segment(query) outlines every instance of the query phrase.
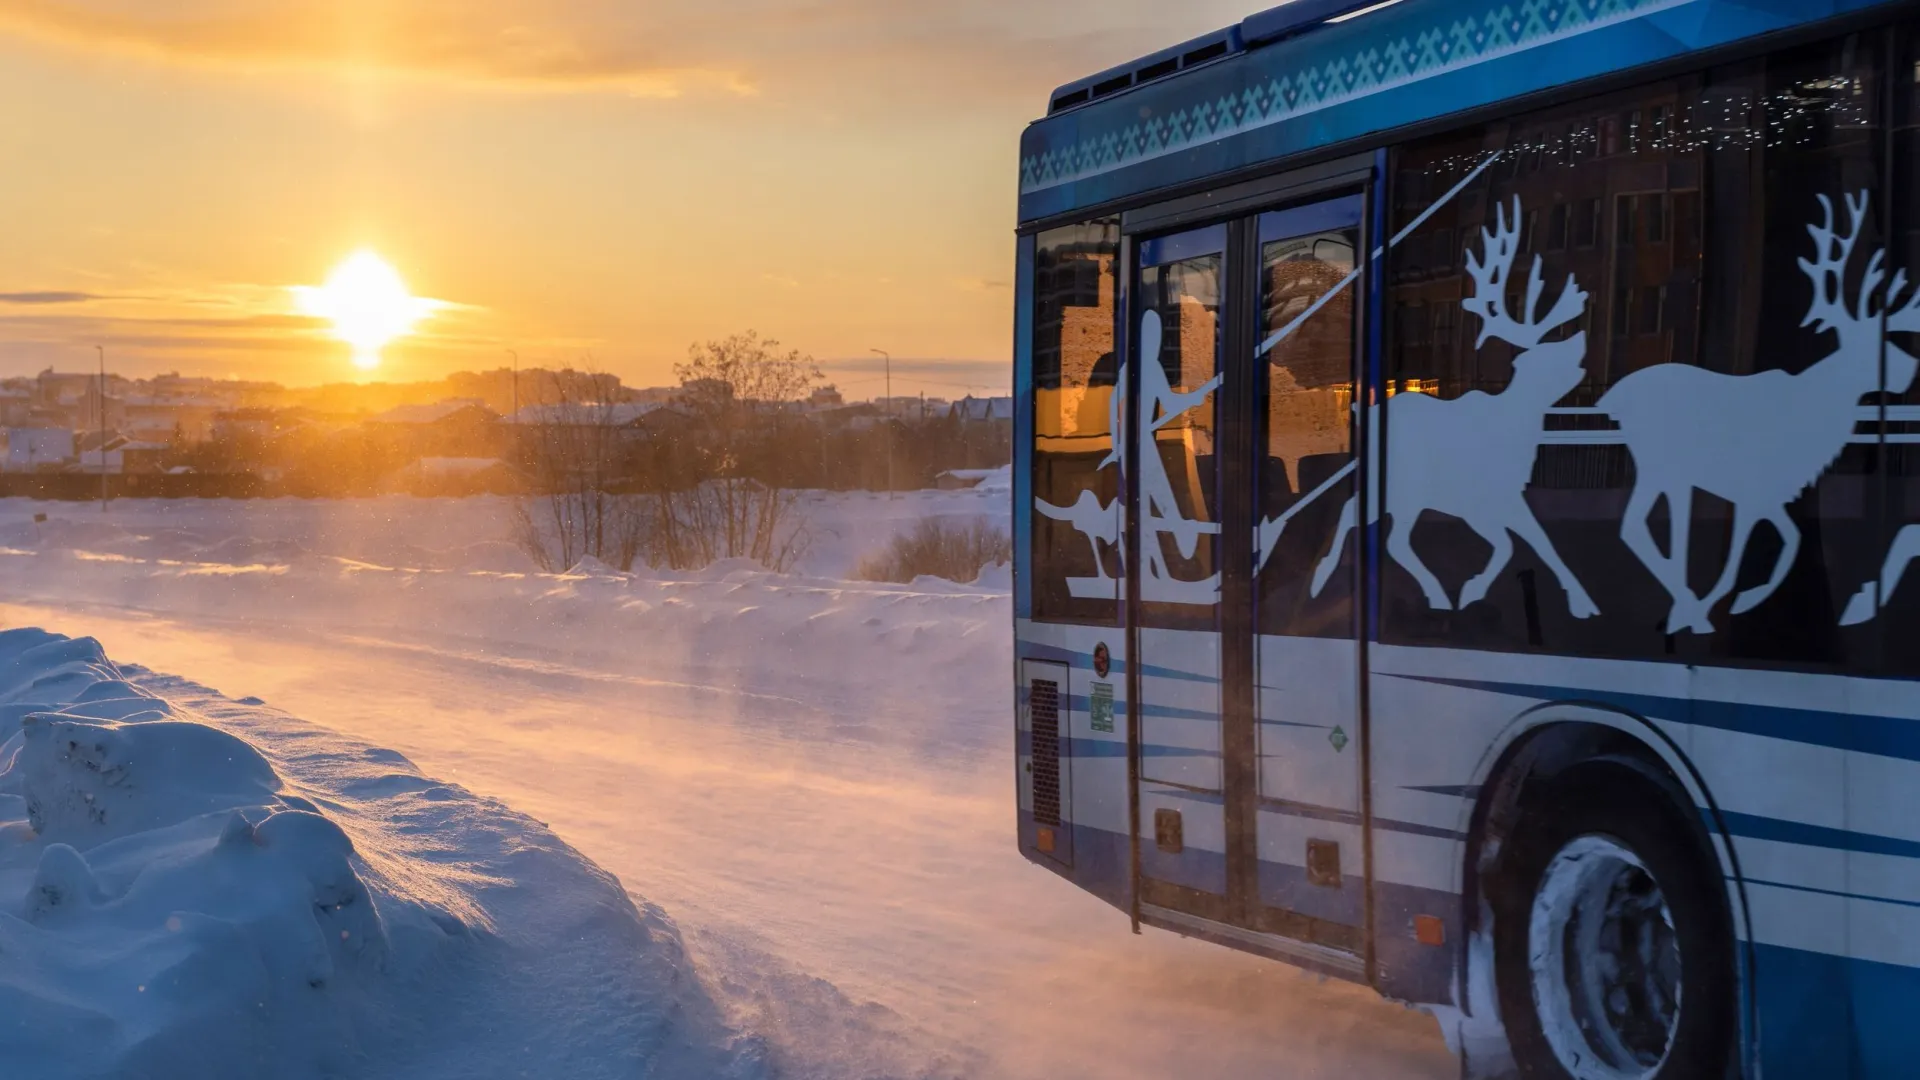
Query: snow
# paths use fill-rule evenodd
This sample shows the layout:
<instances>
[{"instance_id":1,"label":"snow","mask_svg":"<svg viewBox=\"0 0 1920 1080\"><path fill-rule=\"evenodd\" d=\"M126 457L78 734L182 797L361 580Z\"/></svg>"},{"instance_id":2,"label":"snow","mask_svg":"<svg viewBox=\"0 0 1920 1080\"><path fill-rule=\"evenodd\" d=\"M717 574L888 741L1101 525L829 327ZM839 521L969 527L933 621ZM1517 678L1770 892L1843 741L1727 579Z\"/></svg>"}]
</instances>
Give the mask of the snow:
<instances>
[{"instance_id":1,"label":"snow","mask_svg":"<svg viewBox=\"0 0 1920 1080\"><path fill-rule=\"evenodd\" d=\"M677 1076L759 1076L757 1047L732 1036L685 976L686 959L664 917L637 909L608 878L535 824L459 789L432 782L395 755L107 658L97 641L19 628L0 633L0 990L0 1055L10 1075L183 1077L462 1076L565 1063L564 1075L627 1075L648 1060L670 1063ZM573 964L528 965L530 956L569 956ZM472 1034L495 1024L497 1035L477 1044ZM591 964L578 939L597 938Z\"/></svg>"},{"instance_id":2,"label":"snow","mask_svg":"<svg viewBox=\"0 0 1920 1080\"><path fill-rule=\"evenodd\" d=\"M1018 856L1013 837L1009 570L995 566L971 586L924 578L906 585L848 581L858 562L925 516L1008 518L1004 473L968 490L804 495L813 545L791 575L736 561L692 573L582 566L542 575L511 547L504 502L492 498L226 502L0 503L0 626L37 625L97 636L115 654L265 700L314 724L146 674L125 681L253 726L214 723L260 748L282 782L341 824L360 857L392 850L394 867L426 849L443 858L415 875L433 881L463 848L436 821L386 825L419 800L359 809L338 789L323 802L279 747L378 743L475 792L469 820L510 820L547 844L548 867L509 873L514 910L485 909L497 935L529 915L532 881L563 866L580 882L612 880L497 802L541 819L624 886L622 904L550 957L530 949L462 984L469 996L502 993L495 984L544 978L540 992L511 992L555 1030L547 1043L579 1039L567 1061L595 1063L610 1043L594 1034L618 1012L580 988L606 979L595 967L633 956L626 1009L699 1020L655 1040L678 1053L718 1055L704 1076L757 1067L783 1077L1346 1077L1456 1076L1433 1020L1268 961L1151 930L1135 938L1124 916ZM525 1035L528 1021L467 1024L473 1058ZM386 1053L379 1026L353 1033L369 1062ZM596 1075L596 1069L539 1068L532 1075ZM466 888L457 876L418 902ZM360 872L378 906L387 885Z\"/></svg>"}]
</instances>

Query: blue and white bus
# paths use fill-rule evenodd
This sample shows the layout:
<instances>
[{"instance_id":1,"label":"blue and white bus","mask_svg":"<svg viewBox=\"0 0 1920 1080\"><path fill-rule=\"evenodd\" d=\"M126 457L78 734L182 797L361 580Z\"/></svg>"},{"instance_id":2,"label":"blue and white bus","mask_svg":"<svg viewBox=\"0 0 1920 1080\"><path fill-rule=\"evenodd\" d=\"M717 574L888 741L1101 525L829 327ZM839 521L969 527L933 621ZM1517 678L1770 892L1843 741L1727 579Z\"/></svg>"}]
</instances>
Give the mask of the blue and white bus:
<instances>
[{"instance_id":1,"label":"blue and white bus","mask_svg":"<svg viewBox=\"0 0 1920 1080\"><path fill-rule=\"evenodd\" d=\"M1920 113L1920 7L1867 0L1301 0L1060 89L1021 144L1016 323L1016 647L1019 843L1024 855L1145 923L1362 982L1438 1014L1469 1075L1600 1078L1920 1077L1920 799L1920 567L1920 433L1920 196Z\"/></svg>"}]
</instances>

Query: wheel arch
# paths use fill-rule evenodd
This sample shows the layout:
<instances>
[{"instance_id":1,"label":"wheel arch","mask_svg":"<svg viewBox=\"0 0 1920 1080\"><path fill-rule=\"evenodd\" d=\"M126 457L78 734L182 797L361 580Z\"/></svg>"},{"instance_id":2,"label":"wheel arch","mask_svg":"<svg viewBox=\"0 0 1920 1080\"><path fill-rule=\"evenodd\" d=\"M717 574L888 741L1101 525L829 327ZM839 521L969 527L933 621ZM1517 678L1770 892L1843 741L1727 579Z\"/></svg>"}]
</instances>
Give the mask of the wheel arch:
<instances>
[{"instance_id":1,"label":"wheel arch","mask_svg":"<svg viewBox=\"0 0 1920 1080\"><path fill-rule=\"evenodd\" d=\"M1609 761L1631 767L1668 792L1695 823L1717 861L1724 881L1729 920L1733 928L1739 1045L1735 1052L1741 1075L1755 1075L1754 1056L1758 1041L1754 998L1750 975L1753 969L1751 921L1737 850L1712 790L1683 747L1660 725L1636 713L1606 704L1568 700L1538 703L1515 715L1488 746L1474 772L1475 797L1464 811L1461 832L1465 839L1456 871L1462 916L1455 997L1469 1017L1474 1013L1473 964L1486 962L1492 954L1473 947L1473 941L1491 928L1481 925L1486 907L1484 882L1498 869L1501 842L1510 830L1528 785L1544 782L1581 764Z\"/></svg>"}]
</instances>

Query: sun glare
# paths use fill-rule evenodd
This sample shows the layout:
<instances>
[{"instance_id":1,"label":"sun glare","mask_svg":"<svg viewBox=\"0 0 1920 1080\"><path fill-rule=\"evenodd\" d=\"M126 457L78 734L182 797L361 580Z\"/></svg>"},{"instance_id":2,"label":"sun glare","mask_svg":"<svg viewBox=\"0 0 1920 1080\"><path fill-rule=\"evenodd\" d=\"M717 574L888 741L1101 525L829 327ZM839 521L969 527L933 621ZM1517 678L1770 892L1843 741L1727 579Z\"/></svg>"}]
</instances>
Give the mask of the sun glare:
<instances>
[{"instance_id":1,"label":"sun glare","mask_svg":"<svg viewBox=\"0 0 1920 1080\"><path fill-rule=\"evenodd\" d=\"M303 313L331 321L334 336L351 347L353 364L364 371L374 369L381 363L381 350L393 340L407 333L436 307L433 301L413 296L394 268L372 250L361 250L339 264L320 287L298 286L293 291Z\"/></svg>"}]
</instances>

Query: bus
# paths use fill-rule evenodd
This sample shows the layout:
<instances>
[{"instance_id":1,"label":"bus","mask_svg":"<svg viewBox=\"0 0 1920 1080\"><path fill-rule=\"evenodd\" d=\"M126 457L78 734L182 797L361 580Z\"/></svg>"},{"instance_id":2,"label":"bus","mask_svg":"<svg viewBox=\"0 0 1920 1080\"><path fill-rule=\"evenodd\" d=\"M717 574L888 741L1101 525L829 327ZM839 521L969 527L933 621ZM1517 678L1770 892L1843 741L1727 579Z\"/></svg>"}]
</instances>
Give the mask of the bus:
<instances>
[{"instance_id":1,"label":"bus","mask_svg":"<svg viewBox=\"0 0 1920 1080\"><path fill-rule=\"evenodd\" d=\"M1434 1013L1467 1075L1565 1079L1919 1076L1920 903L1920 568L1920 258L1920 183L1920 12L1913 4L1849 0L1300 0L1060 88L1020 143L1015 326L1015 701L1018 846L1025 857L1118 908L1130 920L1346 978Z\"/></svg>"}]
</instances>

